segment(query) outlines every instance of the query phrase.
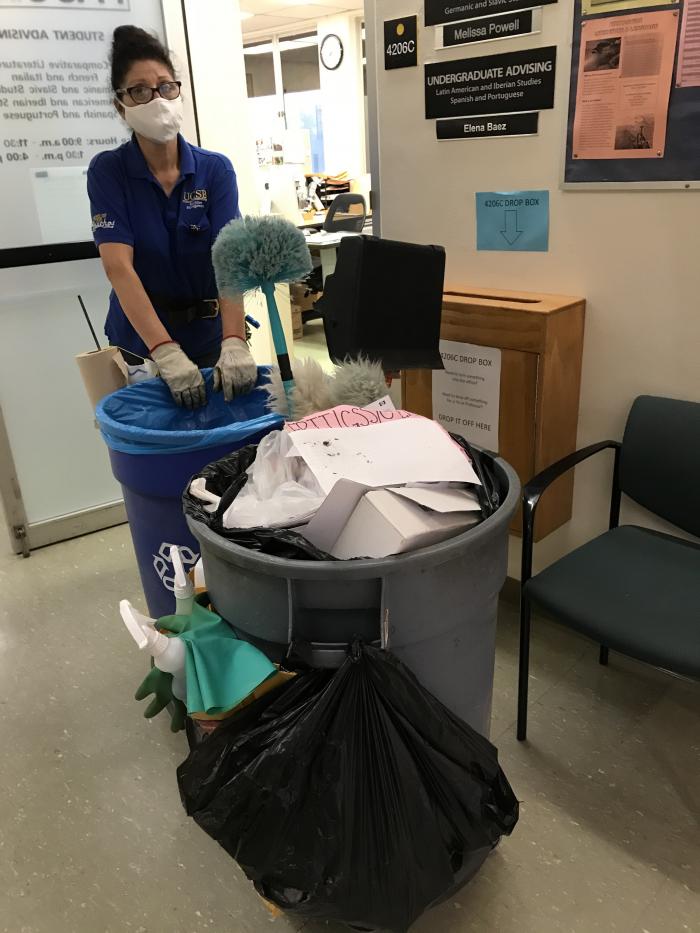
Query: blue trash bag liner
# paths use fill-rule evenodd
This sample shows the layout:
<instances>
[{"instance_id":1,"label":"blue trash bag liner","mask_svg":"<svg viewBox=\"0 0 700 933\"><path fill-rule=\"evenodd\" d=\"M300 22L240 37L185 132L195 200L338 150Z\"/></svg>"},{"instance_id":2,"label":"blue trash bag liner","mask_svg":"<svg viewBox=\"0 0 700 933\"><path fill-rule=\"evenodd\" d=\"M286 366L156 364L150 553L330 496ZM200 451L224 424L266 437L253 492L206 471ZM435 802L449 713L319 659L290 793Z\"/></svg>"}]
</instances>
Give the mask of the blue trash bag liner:
<instances>
[{"instance_id":1,"label":"blue trash bag liner","mask_svg":"<svg viewBox=\"0 0 700 933\"><path fill-rule=\"evenodd\" d=\"M178 453L224 445L241 446L249 439L282 427L284 420L280 415L270 413L266 407L268 395L262 387L269 382L269 367L259 367L256 387L250 392L226 403L222 392L213 392L213 370L203 370L207 393L207 405L195 410L177 407L166 384L158 378L121 389L105 397L97 406L96 417L104 440L112 450L127 454Z\"/></svg>"}]
</instances>

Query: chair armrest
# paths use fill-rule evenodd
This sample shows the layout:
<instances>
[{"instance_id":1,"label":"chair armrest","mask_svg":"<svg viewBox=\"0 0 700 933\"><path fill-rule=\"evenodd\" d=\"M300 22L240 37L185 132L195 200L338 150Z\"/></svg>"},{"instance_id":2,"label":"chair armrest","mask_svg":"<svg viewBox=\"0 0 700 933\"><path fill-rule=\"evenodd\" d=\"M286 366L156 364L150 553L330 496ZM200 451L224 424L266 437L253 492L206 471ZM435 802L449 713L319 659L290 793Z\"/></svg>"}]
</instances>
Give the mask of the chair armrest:
<instances>
[{"instance_id":1,"label":"chair armrest","mask_svg":"<svg viewBox=\"0 0 700 933\"><path fill-rule=\"evenodd\" d=\"M535 511L541 496L554 481L580 463L603 450L612 449L616 450L616 474L617 472L619 453L622 446L620 441L608 440L591 445L564 457L560 460L546 468L536 475L526 484L523 490L523 542L521 583L524 584L530 577L532 573L532 554Z\"/></svg>"},{"instance_id":2,"label":"chair armrest","mask_svg":"<svg viewBox=\"0 0 700 933\"><path fill-rule=\"evenodd\" d=\"M534 509L541 495L553 481L580 463L603 450L612 448L617 449L621 448L621 443L617 441L607 440L589 446L564 457L560 460L546 468L529 480L523 490L523 503Z\"/></svg>"}]
</instances>

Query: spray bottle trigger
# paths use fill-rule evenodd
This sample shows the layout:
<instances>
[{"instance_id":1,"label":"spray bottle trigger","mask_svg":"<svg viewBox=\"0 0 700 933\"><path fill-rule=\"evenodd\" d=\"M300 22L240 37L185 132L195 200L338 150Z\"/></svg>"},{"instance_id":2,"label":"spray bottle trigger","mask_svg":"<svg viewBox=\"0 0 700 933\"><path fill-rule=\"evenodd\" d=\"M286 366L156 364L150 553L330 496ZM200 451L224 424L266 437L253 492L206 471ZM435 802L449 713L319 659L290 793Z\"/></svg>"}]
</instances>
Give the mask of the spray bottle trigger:
<instances>
[{"instance_id":1,"label":"spray bottle trigger","mask_svg":"<svg viewBox=\"0 0 700 933\"><path fill-rule=\"evenodd\" d=\"M155 621L149 617L145 616L137 611L127 599L120 602L120 613L125 624L129 632L132 636L138 647L142 650L147 647L152 639L149 639L147 633L152 630L155 635Z\"/></svg>"}]
</instances>

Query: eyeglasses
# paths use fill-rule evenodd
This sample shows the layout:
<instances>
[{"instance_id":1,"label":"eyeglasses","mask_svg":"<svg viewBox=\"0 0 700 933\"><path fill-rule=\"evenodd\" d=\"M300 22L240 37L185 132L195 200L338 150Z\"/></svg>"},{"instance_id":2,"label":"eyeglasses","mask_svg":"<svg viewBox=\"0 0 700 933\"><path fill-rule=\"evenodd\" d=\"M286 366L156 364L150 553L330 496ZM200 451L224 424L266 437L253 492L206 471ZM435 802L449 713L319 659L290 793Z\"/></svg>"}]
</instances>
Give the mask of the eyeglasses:
<instances>
[{"instance_id":1,"label":"eyeglasses","mask_svg":"<svg viewBox=\"0 0 700 933\"><path fill-rule=\"evenodd\" d=\"M120 99L126 94L130 97L133 102L138 105L148 103L153 100L156 93L162 98L169 100L176 100L180 95L181 81L173 81L171 82L164 82L156 87L151 87L143 85L139 85L115 90L116 95Z\"/></svg>"}]
</instances>

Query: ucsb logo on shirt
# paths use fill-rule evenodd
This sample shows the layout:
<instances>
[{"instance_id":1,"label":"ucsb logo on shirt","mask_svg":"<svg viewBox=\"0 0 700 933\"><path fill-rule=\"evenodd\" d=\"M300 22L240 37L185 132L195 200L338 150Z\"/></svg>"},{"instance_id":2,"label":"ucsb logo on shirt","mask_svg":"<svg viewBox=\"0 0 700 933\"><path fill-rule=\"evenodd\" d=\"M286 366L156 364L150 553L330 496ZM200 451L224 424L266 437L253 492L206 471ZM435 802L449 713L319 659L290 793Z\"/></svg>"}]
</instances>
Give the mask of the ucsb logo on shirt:
<instances>
[{"instance_id":1,"label":"ucsb logo on shirt","mask_svg":"<svg viewBox=\"0 0 700 933\"><path fill-rule=\"evenodd\" d=\"M93 214L92 221L92 227L93 231L100 229L113 229L115 226L115 221L107 219L107 213Z\"/></svg>"},{"instance_id":2,"label":"ucsb logo on shirt","mask_svg":"<svg viewBox=\"0 0 700 933\"><path fill-rule=\"evenodd\" d=\"M208 200L208 190L203 188L183 193L183 203L186 209L199 208L204 207Z\"/></svg>"}]
</instances>

